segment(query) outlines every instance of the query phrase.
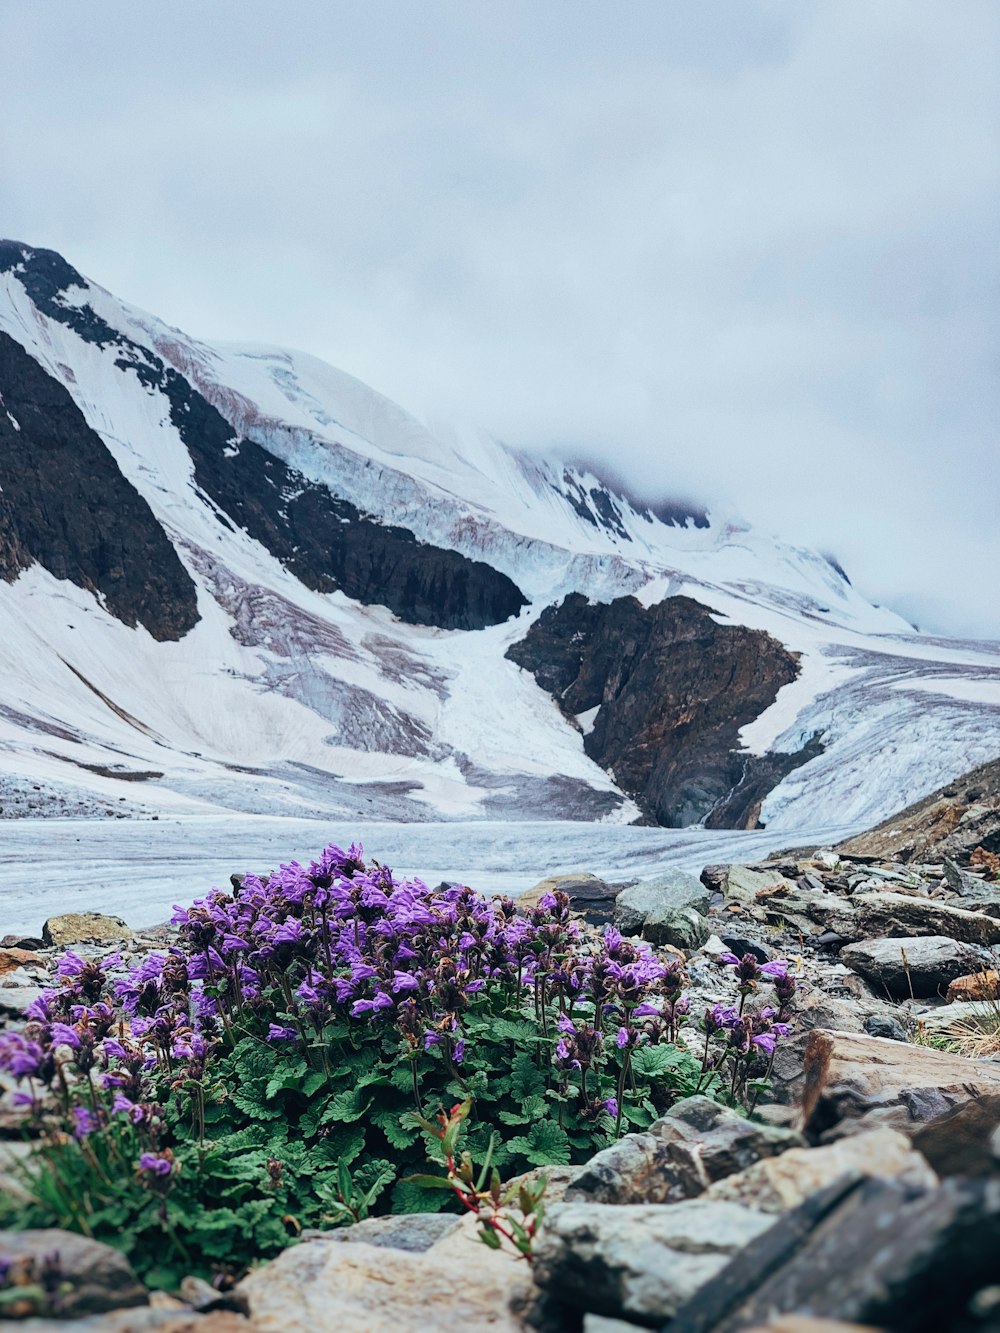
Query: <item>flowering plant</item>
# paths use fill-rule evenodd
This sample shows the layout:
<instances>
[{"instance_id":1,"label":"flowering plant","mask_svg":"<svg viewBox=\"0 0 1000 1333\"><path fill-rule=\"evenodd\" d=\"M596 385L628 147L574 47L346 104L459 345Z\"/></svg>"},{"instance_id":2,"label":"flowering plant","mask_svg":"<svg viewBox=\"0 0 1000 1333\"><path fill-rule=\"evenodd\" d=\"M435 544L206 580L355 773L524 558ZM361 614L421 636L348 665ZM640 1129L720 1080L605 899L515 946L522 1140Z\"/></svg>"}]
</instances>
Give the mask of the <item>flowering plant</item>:
<instances>
[{"instance_id":1,"label":"flowering plant","mask_svg":"<svg viewBox=\"0 0 1000 1333\"><path fill-rule=\"evenodd\" d=\"M186 1272L216 1272L279 1251L301 1228L354 1220L371 1208L424 1212L449 1201L405 1179L436 1155L428 1117L457 1102L470 1104L464 1127L468 1152L508 1173L585 1160L629 1127L646 1128L677 1094L700 1090L735 1101L745 1094L749 1075L768 1063L766 1036L781 1035L779 1022L757 1015L754 1030L716 1023L699 1059L677 1040L687 1015L682 966L607 927L601 936L572 920L566 895L550 894L524 916L509 898L487 899L460 885L431 889L364 858L361 847L329 847L307 867L293 861L266 878L248 874L233 892L218 890L174 914L178 943L126 969L118 953L93 961L68 952L58 964L58 986L30 1006L24 1031L0 1034L0 1067L20 1081L25 1110L40 1141L30 1183L38 1204L24 1213L21 1225L57 1224L104 1237L126 1248L146 1281L170 1285Z\"/></svg>"}]
</instances>

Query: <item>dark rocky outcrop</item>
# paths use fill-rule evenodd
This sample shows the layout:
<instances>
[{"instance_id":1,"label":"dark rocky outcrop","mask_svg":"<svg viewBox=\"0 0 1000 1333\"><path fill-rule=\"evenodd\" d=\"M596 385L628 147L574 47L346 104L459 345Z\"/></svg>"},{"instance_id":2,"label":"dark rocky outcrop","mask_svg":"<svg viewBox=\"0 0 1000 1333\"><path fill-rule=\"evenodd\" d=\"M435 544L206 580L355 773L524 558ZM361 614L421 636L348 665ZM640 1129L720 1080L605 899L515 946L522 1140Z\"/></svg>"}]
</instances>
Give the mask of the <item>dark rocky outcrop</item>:
<instances>
[{"instance_id":1,"label":"dark rocky outcrop","mask_svg":"<svg viewBox=\"0 0 1000 1333\"><path fill-rule=\"evenodd\" d=\"M84 280L59 254L6 241L0 243L0 272L14 271L38 308L49 317L71 327L81 338L103 349L116 349L115 366L135 376L146 390L159 391L168 401L171 421L185 443L193 461L195 483L222 523L241 526L309 587L325 592L338 590L363 603L385 605L406 622L447 628L476 629L502 622L518 612L527 600L512 580L484 562L472 560L457 552L418 541L407 529L381 523L323 485L311 481L241 434L187 379L150 350L109 325L86 303L65 305L60 298L68 289L88 287Z\"/></svg>"},{"instance_id":2,"label":"dark rocky outcrop","mask_svg":"<svg viewBox=\"0 0 1000 1333\"><path fill-rule=\"evenodd\" d=\"M147 503L124 476L103 441L90 427L66 388L50 375L12 338L0 331L0 577L12 582L21 571L38 562L56 577L98 594L112 614L130 627L142 623L157 640L179 639L199 619L195 585Z\"/></svg>"},{"instance_id":3,"label":"dark rocky outcrop","mask_svg":"<svg viewBox=\"0 0 1000 1333\"><path fill-rule=\"evenodd\" d=\"M790 768L810 755L781 756L770 782L749 779L747 755L738 753L738 731L772 704L780 687L797 678L797 658L764 632L718 624L707 608L687 597L672 597L647 610L633 596L595 605L576 592L542 613L523 640L509 648L507 657L526 668L570 717L597 708L594 726L583 742L587 754L613 775L618 785L636 799L646 815L665 826L678 827L705 820L713 827L757 827L762 795Z\"/></svg>"}]
</instances>

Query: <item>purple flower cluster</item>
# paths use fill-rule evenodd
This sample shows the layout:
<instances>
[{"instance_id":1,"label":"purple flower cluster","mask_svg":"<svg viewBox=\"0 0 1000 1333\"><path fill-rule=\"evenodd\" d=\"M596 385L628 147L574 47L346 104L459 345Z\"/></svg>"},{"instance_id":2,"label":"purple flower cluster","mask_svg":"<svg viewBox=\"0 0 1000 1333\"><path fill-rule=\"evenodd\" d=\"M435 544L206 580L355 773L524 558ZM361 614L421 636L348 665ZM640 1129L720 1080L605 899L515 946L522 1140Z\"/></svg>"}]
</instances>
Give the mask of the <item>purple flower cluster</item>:
<instances>
[{"instance_id":1,"label":"purple flower cluster","mask_svg":"<svg viewBox=\"0 0 1000 1333\"><path fill-rule=\"evenodd\" d=\"M676 1042L688 1016L683 967L609 927L600 936L573 921L565 894L549 894L524 915L506 898L487 899L461 885L430 888L418 880L401 879L375 861L366 864L361 846L330 847L305 867L294 860L269 876L247 875L234 891L214 890L188 908L175 908L177 944L126 969L118 953L93 961L68 952L57 966L59 985L30 1006L24 1031L0 1033L0 1068L28 1086L28 1101L39 1115L42 1102L60 1105L66 1129L81 1142L110 1126L132 1138L139 1180L160 1192L171 1186L176 1166L170 1154L167 1106L179 1089L190 1099L204 1137L206 1070L244 1039L300 1057L329 1082L339 1040L352 1031L411 1064L417 1106L417 1064L441 1060L448 1077L461 1077L473 1016L500 1015L532 1021L544 1043L555 1090L586 1120L610 1116L620 1130L631 1058L640 1047ZM705 1032L734 1059L768 1055L787 1030L783 1009L795 988L786 966L728 957L740 980L740 1008L706 1015ZM744 1001L764 977L774 983L782 1009L747 1011Z\"/></svg>"}]
</instances>

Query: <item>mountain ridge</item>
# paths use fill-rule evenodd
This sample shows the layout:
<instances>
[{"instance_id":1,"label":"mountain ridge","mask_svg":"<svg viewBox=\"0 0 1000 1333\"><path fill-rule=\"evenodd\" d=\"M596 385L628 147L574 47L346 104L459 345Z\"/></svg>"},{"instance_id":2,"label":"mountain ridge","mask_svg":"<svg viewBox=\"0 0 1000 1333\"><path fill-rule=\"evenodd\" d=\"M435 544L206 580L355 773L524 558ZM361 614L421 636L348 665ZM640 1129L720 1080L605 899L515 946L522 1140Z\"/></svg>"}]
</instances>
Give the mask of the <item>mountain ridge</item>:
<instances>
[{"instance_id":1,"label":"mountain ridge","mask_svg":"<svg viewBox=\"0 0 1000 1333\"><path fill-rule=\"evenodd\" d=\"M834 562L689 505L639 503L590 472L518 453L481 434L444 440L366 385L302 353L197 341L116 299L53 252L0 241L0 331L37 369L6 372L8 396L30 377L36 396L64 394L115 465L114 487L146 508L129 526L130 552L114 566L148 590L157 530L195 595L197 618L171 643L117 619L109 580L54 571L36 553L0 568L1 742L9 784L88 794L97 802L121 804L126 771L163 776L131 781L125 805L134 814L219 809L380 814L387 818L606 818L742 824L870 821L1000 751L1000 646L927 639L860 596ZM606 672L597 703L580 710L517 665L543 620L573 597L607 608L634 597L630 625L688 617L673 645L636 674L626 708L618 679ZM731 669L706 672L676 647L700 625L713 667L722 663L718 643L732 640ZM64 523L79 558L95 504L81 491ZM9 426L0 440L0 484L25 457L28 439ZM886 759L887 793L864 790L865 751ZM651 771L677 773L656 797L630 757L652 754ZM26 524L29 502L16 491L4 532ZM674 720L663 717L662 697L673 698ZM58 467L44 481L58 489Z\"/></svg>"}]
</instances>

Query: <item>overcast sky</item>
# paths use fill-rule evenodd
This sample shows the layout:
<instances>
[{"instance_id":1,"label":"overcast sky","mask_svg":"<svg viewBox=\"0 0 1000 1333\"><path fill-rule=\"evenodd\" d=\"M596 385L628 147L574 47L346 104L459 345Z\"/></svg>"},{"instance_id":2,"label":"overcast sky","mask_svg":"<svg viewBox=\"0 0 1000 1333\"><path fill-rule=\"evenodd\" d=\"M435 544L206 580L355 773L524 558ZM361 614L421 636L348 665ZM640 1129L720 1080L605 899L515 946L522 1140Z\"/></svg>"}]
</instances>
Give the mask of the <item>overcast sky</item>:
<instances>
[{"instance_id":1,"label":"overcast sky","mask_svg":"<svg viewBox=\"0 0 1000 1333\"><path fill-rule=\"evenodd\" d=\"M995 0L530 0L168 0L0 0L0 234L58 249L92 279L197 336L299 346L353 373L429 420L477 423L515 445L608 460L647 496L688 495L838 556L862 591L933 630L1000 638L1000 207L1000 4Z\"/></svg>"}]
</instances>

